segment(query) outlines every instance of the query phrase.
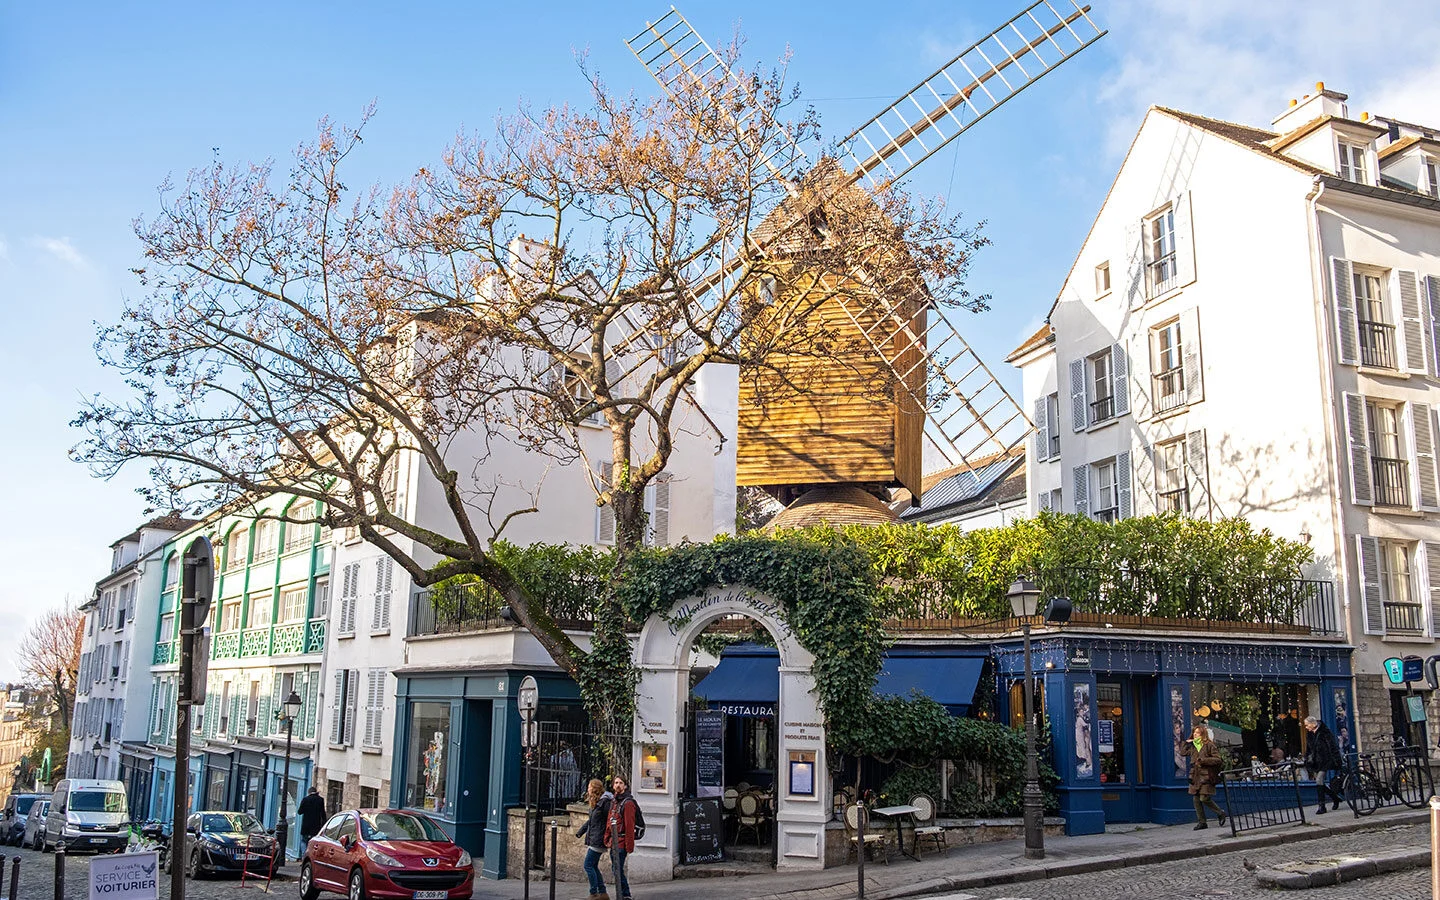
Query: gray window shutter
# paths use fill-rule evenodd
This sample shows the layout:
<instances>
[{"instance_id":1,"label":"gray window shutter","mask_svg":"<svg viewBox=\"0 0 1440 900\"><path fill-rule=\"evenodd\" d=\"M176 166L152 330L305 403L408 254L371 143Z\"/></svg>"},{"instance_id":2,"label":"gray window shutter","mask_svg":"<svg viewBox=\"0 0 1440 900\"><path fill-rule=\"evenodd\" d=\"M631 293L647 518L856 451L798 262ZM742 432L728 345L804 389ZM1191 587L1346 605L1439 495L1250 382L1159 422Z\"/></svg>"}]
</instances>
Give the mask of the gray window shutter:
<instances>
[{"instance_id":1,"label":"gray window shutter","mask_svg":"<svg viewBox=\"0 0 1440 900\"><path fill-rule=\"evenodd\" d=\"M329 744L334 745L340 745L343 740L344 701L345 681L346 675L344 670L339 670L334 672L329 708L331 718L329 736Z\"/></svg>"},{"instance_id":2,"label":"gray window shutter","mask_svg":"<svg viewBox=\"0 0 1440 900\"><path fill-rule=\"evenodd\" d=\"M1404 353L1403 371L1424 375L1429 371L1427 348L1431 343L1427 338L1428 310L1422 312L1418 278L1414 271L1396 269L1393 275L1393 289L1399 300L1401 342Z\"/></svg>"},{"instance_id":3,"label":"gray window shutter","mask_svg":"<svg viewBox=\"0 0 1440 900\"><path fill-rule=\"evenodd\" d=\"M389 630L390 626L391 610L391 590L393 579L393 561L389 556L383 555L376 559L375 582L374 588L371 631Z\"/></svg>"},{"instance_id":4,"label":"gray window shutter","mask_svg":"<svg viewBox=\"0 0 1440 900\"><path fill-rule=\"evenodd\" d=\"M1074 498L1074 507L1076 514L1089 516L1088 497L1088 486L1089 464L1083 464L1072 468L1072 494Z\"/></svg>"},{"instance_id":5,"label":"gray window shutter","mask_svg":"<svg viewBox=\"0 0 1440 900\"><path fill-rule=\"evenodd\" d=\"M305 690L302 695L305 699L305 708L303 732L305 741L316 741L318 734L318 713L319 687L321 678L319 669L311 669L305 675Z\"/></svg>"},{"instance_id":6,"label":"gray window shutter","mask_svg":"<svg viewBox=\"0 0 1440 900\"><path fill-rule=\"evenodd\" d=\"M1440 508L1440 485L1437 481L1436 462L1436 435L1432 409L1426 404L1407 402L1407 411L1410 422L1416 485L1416 500L1418 508L1429 510Z\"/></svg>"},{"instance_id":7,"label":"gray window shutter","mask_svg":"<svg viewBox=\"0 0 1440 900\"><path fill-rule=\"evenodd\" d=\"M1072 429L1076 432L1084 431L1087 423L1086 376L1086 365L1084 359L1071 360L1069 367L1070 384L1072 407Z\"/></svg>"},{"instance_id":8,"label":"gray window shutter","mask_svg":"<svg viewBox=\"0 0 1440 900\"><path fill-rule=\"evenodd\" d=\"M1417 569L1425 579L1428 603L1429 635L1435 637L1437 624L1440 620L1440 542L1422 541L1419 552L1423 558L1417 562Z\"/></svg>"},{"instance_id":9,"label":"gray window shutter","mask_svg":"<svg viewBox=\"0 0 1440 900\"><path fill-rule=\"evenodd\" d=\"M670 539L671 476L667 473L659 473L653 485L653 498L650 523L654 546L669 546Z\"/></svg>"},{"instance_id":10,"label":"gray window shutter","mask_svg":"<svg viewBox=\"0 0 1440 900\"><path fill-rule=\"evenodd\" d=\"M1346 259L1331 257L1331 283L1333 306L1337 332L1337 358L1339 363L1345 365L1359 365L1358 328L1353 292L1353 276L1351 263Z\"/></svg>"},{"instance_id":11,"label":"gray window shutter","mask_svg":"<svg viewBox=\"0 0 1440 900\"><path fill-rule=\"evenodd\" d=\"M1190 512L1191 516L1202 519L1210 519L1212 514L1212 498L1209 490L1208 473L1208 456L1205 431L1202 429L1186 433L1186 458Z\"/></svg>"},{"instance_id":12,"label":"gray window shutter","mask_svg":"<svg viewBox=\"0 0 1440 900\"><path fill-rule=\"evenodd\" d=\"M1180 315L1183 372L1187 404L1194 404L1203 400L1203 375L1198 308L1191 308Z\"/></svg>"},{"instance_id":13,"label":"gray window shutter","mask_svg":"<svg viewBox=\"0 0 1440 900\"><path fill-rule=\"evenodd\" d=\"M607 503L597 508L596 531L596 544L610 545L615 543L615 518L613 504ZM613 466L611 462L601 462L600 467L599 483L602 490L610 488L613 480Z\"/></svg>"},{"instance_id":14,"label":"gray window shutter","mask_svg":"<svg viewBox=\"0 0 1440 900\"><path fill-rule=\"evenodd\" d=\"M1384 634L1384 613L1381 595L1379 569L1379 544L1376 538L1357 534L1356 539L1360 592L1364 617L1364 633L1369 634Z\"/></svg>"},{"instance_id":15,"label":"gray window shutter","mask_svg":"<svg viewBox=\"0 0 1440 900\"><path fill-rule=\"evenodd\" d=\"M1131 456L1130 450L1117 454L1116 460L1116 475L1118 518L1130 518L1133 514Z\"/></svg>"},{"instance_id":16,"label":"gray window shutter","mask_svg":"<svg viewBox=\"0 0 1440 900\"><path fill-rule=\"evenodd\" d=\"M1130 409L1129 395L1130 389L1130 381L1128 371L1128 358L1124 346L1120 343L1113 343L1110 352L1112 368L1112 387L1114 398L1114 409L1116 417L1128 414Z\"/></svg>"},{"instance_id":17,"label":"gray window shutter","mask_svg":"<svg viewBox=\"0 0 1440 900\"><path fill-rule=\"evenodd\" d=\"M1037 512L1047 512L1052 510L1052 501L1051 503L1052 494L1050 490L1041 490L1037 496Z\"/></svg>"},{"instance_id":18,"label":"gray window shutter","mask_svg":"<svg viewBox=\"0 0 1440 900\"><path fill-rule=\"evenodd\" d=\"M1191 192L1187 191L1178 196L1173 202L1177 274L1173 287L1181 287L1196 281L1196 271L1192 221Z\"/></svg>"},{"instance_id":19,"label":"gray window shutter","mask_svg":"<svg viewBox=\"0 0 1440 900\"><path fill-rule=\"evenodd\" d=\"M343 714L343 726L342 743L349 746L354 744L354 727L358 709L359 679L359 670L345 670L345 700Z\"/></svg>"},{"instance_id":20,"label":"gray window shutter","mask_svg":"<svg viewBox=\"0 0 1440 900\"><path fill-rule=\"evenodd\" d=\"M1033 403L1034 413L1033 420L1035 425L1034 442L1034 456L1037 461L1043 461L1048 458L1049 434L1047 420L1047 410L1048 404L1046 396L1042 396Z\"/></svg>"},{"instance_id":21,"label":"gray window shutter","mask_svg":"<svg viewBox=\"0 0 1440 900\"><path fill-rule=\"evenodd\" d=\"M1361 505L1372 505L1373 497L1371 465L1365 400L1363 396L1349 392L1342 394L1349 453L1352 502Z\"/></svg>"},{"instance_id":22,"label":"gray window shutter","mask_svg":"<svg viewBox=\"0 0 1440 900\"><path fill-rule=\"evenodd\" d=\"M1424 282L1429 325L1427 333L1430 339L1428 347L1430 354L1427 362L1431 367L1431 372L1440 374L1440 277L1432 276L1425 277Z\"/></svg>"}]
</instances>

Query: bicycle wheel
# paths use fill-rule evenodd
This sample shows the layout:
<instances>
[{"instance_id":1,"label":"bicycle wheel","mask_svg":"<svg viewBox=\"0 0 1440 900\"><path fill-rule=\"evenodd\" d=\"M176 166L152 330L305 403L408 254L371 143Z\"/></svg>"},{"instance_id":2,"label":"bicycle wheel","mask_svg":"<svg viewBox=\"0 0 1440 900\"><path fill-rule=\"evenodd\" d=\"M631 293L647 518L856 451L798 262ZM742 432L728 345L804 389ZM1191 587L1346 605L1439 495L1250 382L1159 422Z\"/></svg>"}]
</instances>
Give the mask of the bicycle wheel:
<instances>
[{"instance_id":1,"label":"bicycle wheel","mask_svg":"<svg viewBox=\"0 0 1440 900\"><path fill-rule=\"evenodd\" d=\"M1348 774L1345 779L1342 794L1356 816L1367 816L1373 813L1381 804L1381 794L1380 785L1370 773L1361 772Z\"/></svg>"},{"instance_id":2,"label":"bicycle wheel","mask_svg":"<svg viewBox=\"0 0 1440 900\"><path fill-rule=\"evenodd\" d=\"M1428 803L1428 797L1423 775L1414 761L1407 761L1396 769L1391 780L1392 792L1408 807L1414 809L1425 807Z\"/></svg>"}]
</instances>

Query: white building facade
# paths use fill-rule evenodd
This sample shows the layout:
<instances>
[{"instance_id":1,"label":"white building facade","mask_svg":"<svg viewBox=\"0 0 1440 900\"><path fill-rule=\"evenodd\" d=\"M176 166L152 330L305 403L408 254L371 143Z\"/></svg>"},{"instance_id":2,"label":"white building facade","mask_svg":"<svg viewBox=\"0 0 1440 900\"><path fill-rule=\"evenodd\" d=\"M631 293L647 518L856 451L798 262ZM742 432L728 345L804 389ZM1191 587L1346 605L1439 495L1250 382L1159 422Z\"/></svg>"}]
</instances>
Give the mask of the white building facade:
<instances>
[{"instance_id":1,"label":"white building facade","mask_svg":"<svg viewBox=\"0 0 1440 900\"><path fill-rule=\"evenodd\" d=\"M1317 707L1361 744L1405 732L1401 691L1387 689L1383 659L1433 653L1440 605L1440 478L1436 471L1437 406L1440 402L1440 148L1431 129L1349 111L1346 96L1317 85L1315 94L1295 103L1266 130L1154 107L1148 112L1043 328L1013 353L1038 430L1028 450L1029 506L1108 519L1168 510L1211 519L1238 517L1312 547L1316 559L1305 577L1334 581L1336 601L1334 632L1353 645L1354 698L1324 697Z\"/></svg>"}]
</instances>

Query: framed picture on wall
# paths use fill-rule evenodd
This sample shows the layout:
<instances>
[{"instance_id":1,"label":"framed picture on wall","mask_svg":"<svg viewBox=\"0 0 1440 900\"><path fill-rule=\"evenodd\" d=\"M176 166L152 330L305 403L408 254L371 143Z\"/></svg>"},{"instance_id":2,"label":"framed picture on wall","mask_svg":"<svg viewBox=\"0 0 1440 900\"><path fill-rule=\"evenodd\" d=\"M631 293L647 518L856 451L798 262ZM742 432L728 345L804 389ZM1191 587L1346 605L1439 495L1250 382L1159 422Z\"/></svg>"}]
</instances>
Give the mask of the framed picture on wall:
<instances>
[{"instance_id":1,"label":"framed picture on wall","mask_svg":"<svg viewBox=\"0 0 1440 900\"><path fill-rule=\"evenodd\" d=\"M789 794L794 795L814 796L815 792L815 769L816 755L814 751L791 750L788 754L789 760Z\"/></svg>"}]
</instances>

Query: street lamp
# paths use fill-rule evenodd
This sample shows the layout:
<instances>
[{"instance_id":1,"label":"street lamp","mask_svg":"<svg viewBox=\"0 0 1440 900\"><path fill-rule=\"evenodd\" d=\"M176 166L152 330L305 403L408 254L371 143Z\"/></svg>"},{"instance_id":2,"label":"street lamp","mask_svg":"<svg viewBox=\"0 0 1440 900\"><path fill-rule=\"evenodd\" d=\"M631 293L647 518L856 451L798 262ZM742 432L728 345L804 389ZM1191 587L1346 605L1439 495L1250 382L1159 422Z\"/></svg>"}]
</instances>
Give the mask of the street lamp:
<instances>
[{"instance_id":1,"label":"street lamp","mask_svg":"<svg viewBox=\"0 0 1440 900\"><path fill-rule=\"evenodd\" d=\"M94 743L91 749L94 763L92 771L93 777L99 778L99 763L105 747L97 740Z\"/></svg>"},{"instance_id":2,"label":"street lamp","mask_svg":"<svg viewBox=\"0 0 1440 900\"><path fill-rule=\"evenodd\" d=\"M1025 720L1025 782L1023 790L1023 813L1025 844L1024 857L1031 859L1044 859L1043 812L1043 797L1039 783L1034 714L1032 653L1030 637L1031 619L1037 613L1040 591L1033 581L1021 575L1008 589L1007 594L1014 614L1021 622L1023 639L1024 679L1023 709Z\"/></svg>"},{"instance_id":3,"label":"street lamp","mask_svg":"<svg viewBox=\"0 0 1440 900\"><path fill-rule=\"evenodd\" d=\"M279 820L276 828L278 848L278 865L284 865L288 846L288 794L289 772L294 720L301 710L302 700L294 690L282 703L281 719L285 724L286 742L280 789L280 799Z\"/></svg>"}]
</instances>

